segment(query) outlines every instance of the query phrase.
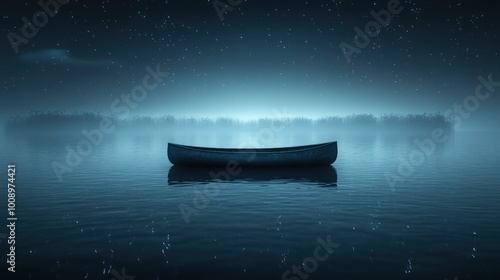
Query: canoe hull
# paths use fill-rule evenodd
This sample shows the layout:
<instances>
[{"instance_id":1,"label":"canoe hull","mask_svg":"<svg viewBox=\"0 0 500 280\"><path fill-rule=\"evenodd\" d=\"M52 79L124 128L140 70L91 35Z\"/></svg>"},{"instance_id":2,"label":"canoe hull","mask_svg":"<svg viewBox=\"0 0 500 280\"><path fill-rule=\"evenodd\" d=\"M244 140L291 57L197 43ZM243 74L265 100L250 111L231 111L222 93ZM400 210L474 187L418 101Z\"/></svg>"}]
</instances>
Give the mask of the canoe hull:
<instances>
[{"instance_id":1,"label":"canoe hull","mask_svg":"<svg viewBox=\"0 0 500 280\"><path fill-rule=\"evenodd\" d=\"M204 165L208 166L212 165L225 166L229 164L236 164L242 166L289 166L312 165L327 165L332 164L336 160L338 152L337 147L337 142L330 142L321 144L302 146L279 148L253 149L227 149L211 148L188 146L168 143L168 157L171 163L175 165Z\"/></svg>"}]
</instances>

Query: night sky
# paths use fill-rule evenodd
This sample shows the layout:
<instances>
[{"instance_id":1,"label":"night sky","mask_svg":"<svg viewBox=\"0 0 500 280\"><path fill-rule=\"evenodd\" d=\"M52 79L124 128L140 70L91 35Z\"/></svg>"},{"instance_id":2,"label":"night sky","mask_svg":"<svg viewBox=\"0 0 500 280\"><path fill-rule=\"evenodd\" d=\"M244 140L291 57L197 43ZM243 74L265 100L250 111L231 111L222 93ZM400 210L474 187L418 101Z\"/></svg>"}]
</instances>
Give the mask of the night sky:
<instances>
[{"instance_id":1,"label":"night sky","mask_svg":"<svg viewBox=\"0 0 500 280\"><path fill-rule=\"evenodd\" d=\"M42 3L53 3L36 19L43 24L31 38L22 37L23 17L32 23L34 14L43 10L38 1L10 1L2 5L1 20L0 66L1 116L38 110L95 111L113 114L112 104L141 84L149 69L159 69L166 74L154 89L149 90L146 97L129 110L131 114L209 117L230 116L244 119L274 116L274 112L286 110L289 116L316 117L357 113L423 113L444 112L474 93L479 83L478 76L488 77L491 73L493 81L500 81L500 27L499 6L492 0L458 1L400 1L399 13L391 15L389 26L380 26L380 32L373 31L368 44L350 57L350 64L340 46L342 42L352 45L358 26L362 31L374 18L370 11L380 12L398 1L266 1L260 0L238 1L143 1L94 1L60 0L57 14L53 12L55 0L42 0ZM500 104L500 87L488 99L480 102L479 107L469 119L469 124L494 126L500 119L497 109ZM227 3L229 10L220 17L216 9L223 9Z\"/></svg>"}]
</instances>

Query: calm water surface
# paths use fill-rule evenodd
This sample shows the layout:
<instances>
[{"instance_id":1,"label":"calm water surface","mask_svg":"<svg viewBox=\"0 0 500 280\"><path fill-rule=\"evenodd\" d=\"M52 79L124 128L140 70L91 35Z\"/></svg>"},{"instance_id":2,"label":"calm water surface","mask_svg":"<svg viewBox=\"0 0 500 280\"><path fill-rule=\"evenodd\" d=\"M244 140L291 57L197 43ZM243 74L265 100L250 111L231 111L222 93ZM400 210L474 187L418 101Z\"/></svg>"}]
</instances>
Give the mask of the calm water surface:
<instances>
[{"instance_id":1,"label":"calm water surface","mask_svg":"<svg viewBox=\"0 0 500 280\"><path fill-rule=\"evenodd\" d=\"M438 144L434 152L422 159L412 172L401 166L417 148L414 141L426 139L431 134L411 135L309 135L282 137L273 143L277 146L298 145L338 140L339 158L330 168L285 170L269 168L257 169L244 168L228 181L209 179L208 172L224 171L216 168L187 170L171 166L166 156L167 142L214 146L234 145L241 140L227 135L212 136L166 135L107 135L105 140L59 181L52 168L53 161L65 163L66 145L74 147L83 136L0 135L0 162L7 174L7 164L16 163L16 273L7 273L7 265L2 263L2 279L133 279L253 279L482 279L500 279L500 150L497 135L486 133L458 133L443 144ZM7 193L6 186L0 195L2 208L0 218L7 225ZM398 167L406 176L391 187L385 177L399 174ZM7 254L7 239L0 235L1 254ZM4 226L0 234L7 234Z\"/></svg>"}]
</instances>

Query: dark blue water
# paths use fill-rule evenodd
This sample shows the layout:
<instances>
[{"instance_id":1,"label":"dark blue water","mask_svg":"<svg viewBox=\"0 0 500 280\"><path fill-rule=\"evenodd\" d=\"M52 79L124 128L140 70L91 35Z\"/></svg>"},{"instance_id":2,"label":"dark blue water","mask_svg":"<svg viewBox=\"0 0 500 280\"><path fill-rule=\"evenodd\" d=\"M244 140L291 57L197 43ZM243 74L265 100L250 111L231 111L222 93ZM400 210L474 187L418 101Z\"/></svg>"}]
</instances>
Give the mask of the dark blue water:
<instances>
[{"instance_id":1,"label":"dark blue water","mask_svg":"<svg viewBox=\"0 0 500 280\"><path fill-rule=\"evenodd\" d=\"M500 279L500 171L500 151L497 135L459 133L440 144L428 155L416 152L415 141L430 137L430 133L411 135L296 135L274 139L275 147L338 140L339 157L331 168L286 170L269 168L259 169L243 168L238 176L215 181L206 176L210 171L219 172L218 168L189 170L172 167L166 156L167 142L216 146L236 145L245 136L217 135L128 135L117 133L105 136L105 140L59 181L52 167L54 161L65 163L66 145L75 147L82 136L1 135L0 165L6 175L8 162L16 164L16 273L7 272L7 263L2 264L2 279L133 279L244 279L456 279ZM7 176L3 175L5 189L0 192L1 220L7 225ZM8 254L6 235L0 235L1 254ZM398 167L404 175L394 185L387 182L387 176L399 176ZM406 161L415 163L410 170ZM0 234L8 234L3 225Z\"/></svg>"}]
</instances>

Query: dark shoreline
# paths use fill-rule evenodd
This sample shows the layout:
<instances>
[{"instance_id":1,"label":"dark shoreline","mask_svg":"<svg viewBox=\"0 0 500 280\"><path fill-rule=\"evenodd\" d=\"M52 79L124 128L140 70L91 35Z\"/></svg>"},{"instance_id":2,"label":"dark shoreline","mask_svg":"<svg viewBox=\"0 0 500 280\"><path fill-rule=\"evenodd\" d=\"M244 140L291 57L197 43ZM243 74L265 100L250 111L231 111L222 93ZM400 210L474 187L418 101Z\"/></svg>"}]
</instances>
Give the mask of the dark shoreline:
<instances>
[{"instance_id":1,"label":"dark shoreline","mask_svg":"<svg viewBox=\"0 0 500 280\"><path fill-rule=\"evenodd\" d=\"M6 132L21 132L45 130L53 132L65 130L67 132L73 130L79 131L85 128L98 126L103 119L112 123L118 130L123 129L145 130L154 129L158 130L171 129L182 132L194 129L198 131L207 129L214 130L220 129L225 130L251 130L264 127L284 127L299 131L318 130L322 131L326 130L362 132L381 131L389 132L394 131L419 131L440 128L446 131L454 131L454 121L439 113L429 114L410 114L406 115L388 114L377 116L370 114L355 114L341 117L337 116L332 116L315 119L302 117L284 118L262 118L257 120L243 121L234 118L222 117L216 119L204 118L166 116L138 116L122 119L116 116L90 112L66 112L52 111L50 112L34 112L27 114L10 116L4 122L3 127Z\"/></svg>"}]
</instances>

